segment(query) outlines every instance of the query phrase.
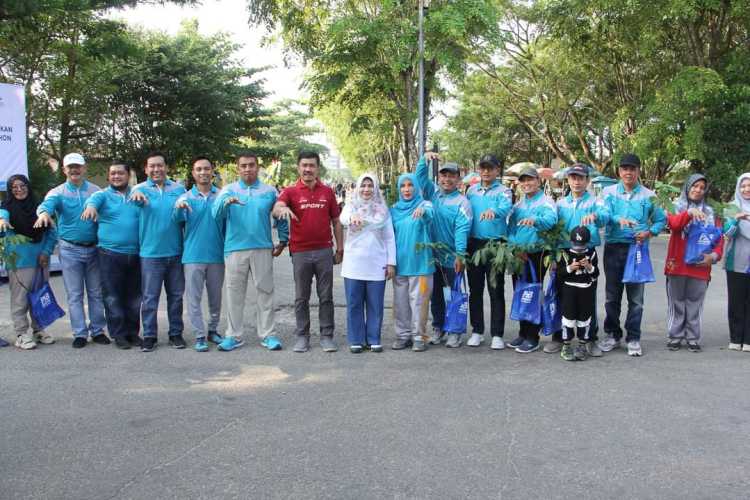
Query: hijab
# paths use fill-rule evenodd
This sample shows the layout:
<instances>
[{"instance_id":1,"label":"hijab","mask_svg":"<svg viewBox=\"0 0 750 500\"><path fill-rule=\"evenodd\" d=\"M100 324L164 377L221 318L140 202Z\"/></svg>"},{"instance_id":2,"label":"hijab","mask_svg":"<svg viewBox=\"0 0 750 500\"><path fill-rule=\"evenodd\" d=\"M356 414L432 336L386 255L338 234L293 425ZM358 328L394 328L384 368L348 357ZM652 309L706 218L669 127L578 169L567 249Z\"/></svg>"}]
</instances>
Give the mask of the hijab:
<instances>
[{"instance_id":1,"label":"hijab","mask_svg":"<svg viewBox=\"0 0 750 500\"><path fill-rule=\"evenodd\" d=\"M682 212L694 208L701 210L707 216L706 223L709 225L715 225L713 209L706 203L706 194L708 191L708 182L705 176L699 173L695 173L690 176L684 184L679 198L676 204L677 212ZM703 197L700 201L696 202L689 198L689 192L693 185L702 180L706 185L706 189Z\"/></svg>"},{"instance_id":2,"label":"hijab","mask_svg":"<svg viewBox=\"0 0 750 500\"><path fill-rule=\"evenodd\" d=\"M369 173L364 173L358 179L354 191L348 203L351 211L351 215L356 215L368 226L373 229L383 227L388 220L389 216L389 211L382 197L379 187L379 183L376 175ZM373 194L369 200L363 199L360 193L360 189L363 183L367 179L371 180L373 184Z\"/></svg>"},{"instance_id":3,"label":"hijab","mask_svg":"<svg viewBox=\"0 0 750 500\"><path fill-rule=\"evenodd\" d=\"M737 180L735 192L735 204L742 212L750 213L750 200L745 200L742 196L740 190L740 186L745 179L750 179L750 173L743 173ZM747 239L750 239L750 221L740 220L738 224L739 230L742 236Z\"/></svg>"},{"instance_id":4,"label":"hijab","mask_svg":"<svg viewBox=\"0 0 750 500\"><path fill-rule=\"evenodd\" d=\"M397 185L399 201L394 204L391 209L391 213L394 219L394 222L398 221L406 217L410 217L414 210L419 207L423 200L420 187L415 175L410 173L405 173L398 178ZM402 195L400 189L406 180L410 180L414 187L412 199L408 200L405 200Z\"/></svg>"},{"instance_id":5,"label":"hijab","mask_svg":"<svg viewBox=\"0 0 750 500\"><path fill-rule=\"evenodd\" d=\"M9 222L16 234L24 235L29 238L35 243L39 243L42 239L45 229L43 228L34 228L33 225L37 219L36 211L38 206L30 185L29 179L25 175L18 174L9 177L7 183L8 195L6 199L2 204L2 208L9 212ZM13 183L20 181L27 186L28 196L23 200L17 199L11 187Z\"/></svg>"}]
</instances>

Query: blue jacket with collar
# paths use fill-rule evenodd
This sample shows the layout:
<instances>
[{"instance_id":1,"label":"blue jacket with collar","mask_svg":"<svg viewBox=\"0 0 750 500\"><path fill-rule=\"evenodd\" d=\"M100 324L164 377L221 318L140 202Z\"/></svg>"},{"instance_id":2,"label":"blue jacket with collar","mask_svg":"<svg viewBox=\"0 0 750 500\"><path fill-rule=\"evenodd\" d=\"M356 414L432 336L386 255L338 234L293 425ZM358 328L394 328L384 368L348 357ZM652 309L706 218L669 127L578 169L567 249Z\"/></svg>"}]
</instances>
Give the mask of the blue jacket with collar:
<instances>
[{"instance_id":1,"label":"blue jacket with collar","mask_svg":"<svg viewBox=\"0 0 750 500\"><path fill-rule=\"evenodd\" d=\"M224 234L223 221L217 221L212 214L213 206L217 201L219 189L212 185L210 191L207 195L202 194L196 186L179 197L176 204L186 200L191 210L174 208L173 216L176 221L184 224L184 238L182 258L182 264L212 264L224 262Z\"/></svg>"},{"instance_id":2,"label":"blue jacket with collar","mask_svg":"<svg viewBox=\"0 0 750 500\"><path fill-rule=\"evenodd\" d=\"M147 258L162 258L179 256L182 252L182 226L172 218L174 206L178 198L185 193L185 188L177 182L167 179L161 187L149 179L135 186L133 192L137 191L146 195L148 203L134 202L140 208L139 231L140 256Z\"/></svg>"},{"instance_id":3,"label":"blue jacket with collar","mask_svg":"<svg viewBox=\"0 0 750 500\"><path fill-rule=\"evenodd\" d=\"M494 240L507 237L508 228L507 223L508 216L512 208L512 192L499 181L495 180L490 187L484 188L480 182L470 187L466 195L471 205L473 218L470 236L477 239L488 240ZM496 216L493 220L480 220L481 214L491 208Z\"/></svg>"},{"instance_id":4,"label":"blue jacket with collar","mask_svg":"<svg viewBox=\"0 0 750 500\"><path fill-rule=\"evenodd\" d=\"M80 219L85 207L85 203L90 196L99 191L99 187L85 180L79 188L68 181L54 188L47 193L44 200L37 209L37 215L44 213L57 217L57 232L60 239L76 243L95 243L97 239L97 226L93 221L84 221Z\"/></svg>"}]
</instances>

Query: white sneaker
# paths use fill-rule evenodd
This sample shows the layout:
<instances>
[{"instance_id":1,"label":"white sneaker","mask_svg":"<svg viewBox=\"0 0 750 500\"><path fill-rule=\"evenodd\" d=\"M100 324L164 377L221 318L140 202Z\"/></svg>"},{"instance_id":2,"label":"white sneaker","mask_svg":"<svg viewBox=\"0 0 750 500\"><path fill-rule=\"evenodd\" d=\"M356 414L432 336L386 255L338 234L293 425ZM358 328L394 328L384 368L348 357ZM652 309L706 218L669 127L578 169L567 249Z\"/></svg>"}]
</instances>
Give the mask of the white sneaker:
<instances>
[{"instance_id":1,"label":"white sneaker","mask_svg":"<svg viewBox=\"0 0 750 500\"><path fill-rule=\"evenodd\" d=\"M604 352L609 352L616 348L620 348L620 341L615 339L613 336L609 335L606 338L598 343L600 350Z\"/></svg>"},{"instance_id":2,"label":"white sneaker","mask_svg":"<svg viewBox=\"0 0 750 500\"><path fill-rule=\"evenodd\" d=\"M452 333L447 335L446 347L451 348L458 348L461 346L462 340L462 335L458 334L454 334Z\"/></svg>"},{"instance_id":3,"label":"white sneaker","mask_svg":"<svg viewBox=\"0 0 750 500\"><path fill-rule=\"evenodd\" d=\"M42 330L33 334L36 342L46 345L55 344L55 339L51 335Z\"/></svg>"},{"instance_id":4,"label":"white sneaker","mask_svg":"<svg viewBox=\"0 0 750 500\"><path fill-rule=\"evenodd\" d=\"M642 355L642 349L639 341L631 341L627 343L628 353L629 356L633 356L637 357Z\"/></svg>"},{"instance_id":5,"label":"white sneaker","mask_svg":"<svg viewBox=\"0 0 750 500\"><path fill-rule=\"evenodd\" d=\"M446 336L444 332L443 333L440 329L434 328L433 327L433 332L430 338L429 339L429 344L436 345L437 345L444 341Z\"/></svg>"},{"instance_id":6,"label":"white sneaker","mask_svg":"<svg viewBox=\"0 0 750 500\"><path fill-rule=\"evenodd\" d=\"M740 351L743 349L743 348L742 344L734 343L729 343L728 348L729 350Z\"/></svg>"},{"instance_id":7,"label":"white sneaker","mask_svg":"<svg viewBox=\"0 0 750 500\"><path fill-rule=\"evenodd\" d=\"M505 343L502 337L499 337L495 336L493 337L492 338L491 349L496 350L501 350L505 348Z\"/></svg>"},{"instance_id":8,"label":"white sneaker","mask_svg":"<svg viewBox=\"0 0 750 500\"><path fill-rule=\"evenodd\" d=\"M35 342L32 334L26 334L18 335L15 342L15 346L21 349L30 350L36 348L37 346L36 342Z\"/></svg>"},{"instance_id":9,"label":"white sneaker","mask_svg":"<svg viewBox=\"0 0 750 500\"><path fill-rule=\"evenodd\" d=\"M745 352L750 352L750 344L744 344L742 348L742 351Z\"/></svg>"},{"instance_id":10,"label":"white sneaker","mask_svg":"<svg viewBox=\"0 0 750 500\"><path fill-rule=\"evenodd\" d=\"M466 344L467 346L472 347L479 347L483 341L484 339L483 335L482 334L472 333L472 334Z\"/></svg>"}]
</instances>

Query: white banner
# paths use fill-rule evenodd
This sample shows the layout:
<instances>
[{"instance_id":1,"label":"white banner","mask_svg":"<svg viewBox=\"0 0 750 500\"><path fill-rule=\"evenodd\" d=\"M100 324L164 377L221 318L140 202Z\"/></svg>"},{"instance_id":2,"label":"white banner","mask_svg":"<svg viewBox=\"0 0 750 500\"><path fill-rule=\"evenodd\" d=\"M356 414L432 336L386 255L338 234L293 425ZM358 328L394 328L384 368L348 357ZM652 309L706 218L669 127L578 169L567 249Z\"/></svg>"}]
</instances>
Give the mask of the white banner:
<instances>
[{"instance_id":1,"label":"white banner","mask_svg":"<svg viewBox=\"0 0 750 500\"><path fill-rule=\"evenodd\" d=\"M26 131L25 95L23 86L0 83L0 191L5 191L8 177L15 174L28 175Z\"/></svg>"}]
</instances>

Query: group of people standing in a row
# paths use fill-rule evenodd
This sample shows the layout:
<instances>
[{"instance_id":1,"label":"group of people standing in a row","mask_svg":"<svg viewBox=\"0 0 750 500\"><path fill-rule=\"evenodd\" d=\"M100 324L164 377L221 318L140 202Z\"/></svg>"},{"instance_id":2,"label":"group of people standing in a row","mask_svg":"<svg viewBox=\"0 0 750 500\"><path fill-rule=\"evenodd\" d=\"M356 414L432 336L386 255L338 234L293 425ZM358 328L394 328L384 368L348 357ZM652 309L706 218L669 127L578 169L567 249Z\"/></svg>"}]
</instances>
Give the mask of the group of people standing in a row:
<instances>
[{"instance_id":1,"label":"group of people standing in a row","mask_svg":"<svg viewBox=\"0 0 750 500\"><path fill-rule=\"evenodd\" d=\"M493 270L491 262L473 262L472 256L494 240L524 247L524 269L514 280L542 282L547 271L542 235L561 221L571 239L559 242L562 256L554 265L563 325L543 348L568 360L599 356L620 346L624 334L628 355L639 356L645 284L623 282L626 257L633 242L645 245L668 224L671 232L665 268L669 309L668 348L700 351L702 306L713 265L721 259L725 244L729 302L730 350L750 350L750 173L738 178L735 200L739 213L724 224L724 238L697 264L685 264L686 230L692 224L718 224L717 217L706 203L707 179L698 173L687 180L674 213L668 215L654 203L654 193L639 183L640 161L634 154L624 155L618 167L620 182L604 189L599 198L589 193L589 167L577 163L566 172L571 193L555 202L545 195L536 169L524 169L519 176L520 199L513 205L511 192L498 180L503 164L491 154L480 160L480 182L461 195L459 166L446 162L439 167L437 183L430 180L428 163L438 155L427 153L419 162L415 174L402 174L397 181L399 200L388 208L374 174L362 174L342 210L332 190L318 179L320 160L316 153L299 153L298 162L299 181L280 192L258 180L259 160L252 152L237 157L238 181L219 188L213 185L214 164L203 156L192 161L193 186L189 190L168 178L165 155L150 153L145 162L146 182L129 187L130 167L122 161L108 167L108 188L101 190L86 180L86 161L76 152L62 160L67 182L51 190L38 204L26 177L17 175L8 179L8 196L0 212L0 231L28 236L29 242L9 246L16 255L15 268L9 271L12 313L17 347L29 349L55 340L30 320L27 294L39 269L48 270L49 258L57 242L76 349L92 342L110 344L104 325L118 347L153 351L157 344L157 309L162 286L166 291L170 346L184 348L182 311L185 291L197 351L208 351L210 342L227 352L242 346L248 283L255 288L250 309L261 344L271 351L283 348L275 324L273 261L289 245L295 282L296 353L310 350L310 295L314 277L319 301L320 345L328 353L338 350L334 340L333 265L341 263L347 302L347 338L351 352L382 351L382 326L386 280L392 280L395 339L391 348L424 351L429 343L459 348L465 339L461 331L445 331L446 303L456 276L468 275L471 334L466 345L481 346L485 331L483 298L486 286L489 294L491 349L505 349L504 273ZM596 307L600 229L605 233L603 260L606 291L604 338L599 340ZM540 324L520 320L519 336L506 344L522 354L539 350ZM224 283L228 324L223 336L218 332ZM622 293L626 291L628 308L623 332L620 322ZM207 291L209 318L204 321L201 301ZM432 332L427 332L428 303L432 314ZM88 300L88 322L84 310L84 294Z\"/></svg>"}]
</instances>

